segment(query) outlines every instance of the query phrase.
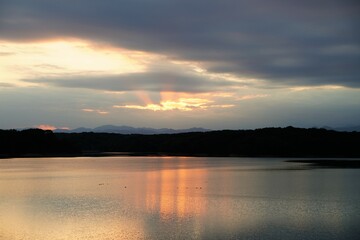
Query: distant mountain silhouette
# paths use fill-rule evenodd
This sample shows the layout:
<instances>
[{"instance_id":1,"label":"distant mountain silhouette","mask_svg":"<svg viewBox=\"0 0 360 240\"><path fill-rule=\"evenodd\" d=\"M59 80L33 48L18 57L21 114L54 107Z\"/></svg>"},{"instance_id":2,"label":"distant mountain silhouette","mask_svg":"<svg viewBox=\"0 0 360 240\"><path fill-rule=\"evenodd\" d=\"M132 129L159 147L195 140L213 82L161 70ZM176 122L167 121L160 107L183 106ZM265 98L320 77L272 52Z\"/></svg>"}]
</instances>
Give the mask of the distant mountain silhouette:
<instances>
[{"instance_id":1,"label":"distant mountain silhouette","mask_svg":"<svg viewBox=\"0 0 360 240\"><path fill-rule=\"evenodd\" d=\"M353 131L357 132L360 132L360 124L359 126L343 127L339 128L335 128L336 131L353 132Z\"/></svg>"},{"instance_id":2,"label":"distant mountain silhouette","mask_svg":"<svg viewBox=\"0 0 360 240\"><path fill-rule=\"evenodd\" d=\"M67 129L61 128L53 130L54 133L84 133L88 132L101 133L107 133L130 134L142 134L146 135L159 134L173 134L180 133L203 132L209 132L214 130L202 128L193 127L193 128L182 129L160 128L161 129L153 128L139 128L123 125L124 126L108 125L103 125L95 128L91 128L81 127L73 129ZM320 127L316 126L311 127L314 129L322 129L341 132L360 132L360 125L353 126L333 127L324 125ZM29 129L33 128L17 128L16 130L20 131Z\"/></svg>"},{"instance_id":3,"label":"distant mountain silhouette","mask_svg":"<svg viewBox=\"0 0 360 240\"><path fill-rule=\"evenodd\" d=\"M360 125L358 126L350 126L338 127L334 128L329 126L325 126L321 127L323 129L336 131L343 132L360 132Z\"/></svg>"},{"instance_id":4,"label":"distant mountain silhouette","mask_svg":"<svg viewBox=\"0 0 360 240\"><path fill-rule=\"evenodd\" d=\"M82 127L70 130L61 129L57 129L53 131L56 133L81 133L86 132L103 133L107 133L130 134L142 134L146 135L157 134L174 134L178 133L201 132L207 132L212 130L201 128L196 128L180 129L160 128L162 129L148 128L137 128L129 126L104 125L94 128L86 128Z\"/></svg>"}]
</instances>

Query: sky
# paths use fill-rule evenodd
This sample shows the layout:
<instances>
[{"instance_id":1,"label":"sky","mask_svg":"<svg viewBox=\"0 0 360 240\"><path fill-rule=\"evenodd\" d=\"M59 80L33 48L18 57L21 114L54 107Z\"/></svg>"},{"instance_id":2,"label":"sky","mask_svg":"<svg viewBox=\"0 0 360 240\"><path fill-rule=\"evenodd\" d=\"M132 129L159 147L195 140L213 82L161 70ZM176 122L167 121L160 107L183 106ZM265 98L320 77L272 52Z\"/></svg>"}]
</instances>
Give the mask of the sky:
<instances>
[{"instance_id":1,"label":"sky","mask_svg":"<svg viewBox=\"0 0 360 240\"><path fill-rule=\"evenodd\" d=\"M300 127L334 127L360 125L360 2L348 0L281 0L105 0L99 1L77 0L0 0L0 129L35 127L47 129L62 128L94 127L106 124L161 128L178 128L201 127L213 129L240 129L293 126Z\"/></svg>"}]
</instances>

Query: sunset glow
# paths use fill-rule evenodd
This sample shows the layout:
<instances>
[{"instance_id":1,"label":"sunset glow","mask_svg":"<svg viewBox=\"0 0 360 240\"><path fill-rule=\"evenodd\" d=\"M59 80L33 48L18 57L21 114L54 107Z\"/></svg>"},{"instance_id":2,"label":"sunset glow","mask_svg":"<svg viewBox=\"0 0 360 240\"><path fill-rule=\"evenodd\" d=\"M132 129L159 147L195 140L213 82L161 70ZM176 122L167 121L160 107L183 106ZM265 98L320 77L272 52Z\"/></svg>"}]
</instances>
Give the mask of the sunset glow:
<instances>
[{"instance_id":1,"label":"sunset glow","mask_svg":"<svg viewBox=\"0 0 360 240\"><path fill-rule=\"evenodd\" d=\"M124 73L139 72L144 71L145 67L143 60L137 58L146 58L145 54L139 55L139 52L116 48L118 49L102 47L101 48L92 43L80 40L64 39L66 40L57 40L40 42L22 43L15 43L0 41L0 52L8 53L0 55L0 73L6 79L16 81L26 78L37 76L58 76L62 74L82 74L86 73L91 75L103 73L109 73L113 74ZM20 84L24 84L22 81Z\"/></svg>"},{"instance_id":2,"label":"sunset glow","mask_svg":"<svg viewBox=\"0 0 360 240\"><path fill-rule=\"evenodd\" d=\"M54 131L52 130L58 129L69 130L69 128L67 127L58 127L50 125L45 124L41 124L41 125L34 126L34 128L36 128L44 130L49 130Z\"/></svg>"},{"instance_id":3,"label":"sunset glow","mask_svg":"<svg viewBox=\"0 0 360 240\"><path fill-rule=\"evenodd\" d=\"M185 239L331 239L359 239L360 207L359 203L360 161L360 86L360 0L301 1L257 0L127 0L0 0L0 240L146 239L150 240Z\"/></svg>"},{"instance_id":4,"label":"sunset glow","mask_svg":"<svg viewBox=\"0 0 360 240\"><path fill-rule=\"evenodd\" d=\"M1 128L19 128L35 126L45 123L56 126L67 126L72 129L80 127L97 127L105 124L141 127L157 127L182 128L199 126L210 129L224 129L259 128L269 126L330 127L357 126L360 121L359 67L360 47L356 33L359 23L357 17L358 2L334 0L333 4L323 4L319 1L310 5L301 3L279 3L275 1L211 1L205 4L200 0L193 3L174 0L135 1L121 2L112 0L88 2L83 0L66 1L4 0L0 5L1 34L0 39L0 96ZM294 12L294 16L287 13Z\"/></svg>"},{"instance_id":5,"label":"sunset glow","mask_svg":"<svg viewBox=\"0 0 360 240\"><path fill-rule=\"evenodd\" d=\"M179 99L172 101L174 100L167 100L163 101L159 104L136 105L115 105L112 107L117 108L123 108L143 110L160 111L168 111L175 110L184 111L205 110L209 108L227 108L235 106L231 104L223 104L221 105L217 104L213 104L213 101L207 99L193 98L179 98Z\"/></svg>"}]
</instances>

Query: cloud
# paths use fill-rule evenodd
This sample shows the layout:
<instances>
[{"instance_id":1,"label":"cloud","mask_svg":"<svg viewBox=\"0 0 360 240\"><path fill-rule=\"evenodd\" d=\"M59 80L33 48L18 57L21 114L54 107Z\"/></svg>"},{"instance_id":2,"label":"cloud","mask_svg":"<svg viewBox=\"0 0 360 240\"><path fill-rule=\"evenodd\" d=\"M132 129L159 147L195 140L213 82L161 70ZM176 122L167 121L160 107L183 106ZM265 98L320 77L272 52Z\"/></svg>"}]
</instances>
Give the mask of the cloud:
<instances>
[{"instance_id":1,"label":"cloud","mask_svg":"<svg viewBox=\"0 0 360 240\"><path fill-rule=\"evenodd\" d=\"M211 72L230 73L243 77L256 78L266 80L268 84L297 86L328 85L337 85L360 88L360 60L359 1L349 0L309 0L301 1L259 0L249 1L227 0L220 1L210 0L200 0L196 1L184 0L123 1L111 0L101 1L71 0L55 1L33 0L6 0L1 3L0 15L2 38L20 41L73 37L108 43L117 46L163 54L171 58L198 62Z\"/></svg>"},{"instance_id":2,"label":"cloud","mask_svg":"<svg viewBox=\"0 0 360 240\"><path fill-rule=\"evenodd\" d=\"M0 88L11 88L16 86L16 85L9 83L0 82Z\"/></svg>"},{"instance_id":3,"label":"cloud","mask_svg":"<svg viewBox=\"0 0 360 240\"><path fill-rule=\"evenodd\" d=\"M37 125L33 127L44 130L50 130L52 131L58 129L68 130L71 128L65 127L57 127L52 125L44 124L39 124L41 125Z\"/></svg>"},{"instance_id":4,"label":"cloud","mask_svg":"<svg viewBox=\"0 0 360 240\"><path fill-rule=\"evenodd\" d=\"M11 52L0 52L0 57L3 56L8 56L15 55L15 53Z\"/></svg>"},{"instance_id":5,"label":"cloud","mask_svg":"<svg viewBox=\"0 0 360 240\"><path fill-rule=\"evenodd\" d=\"M269 97L268 96L270 95L266 94L251 94L249 95L244 95L236 98L236 100L241 100L239 101L248 100L259 98Z\"/></svg>"},{"instance_id":6,"label":"cloud","mask_svg":"<svg viewBox=\"0 0 360 240\"><path fill-rule=\"evenodd\" d=\"M101 115L106 115L110 113L107 111L102 110L98 109L95 109L86 108L82 109L83 112L87 112L100 114Z\"/></svg>"},{"instance_id":7,"label":"cloud","mask_svg":"<svg viewBox=\"0 0 360 240\"><path fill-rule=\"evenodd\" d=\"M43 124L39 125L33 127L38 128L44 130L55 130L56 128L57 127L50 125L46 124Z\"/></svg>"},{"instance_id":8,"label":"cloud","mask_svg":"<svg viewBox=\"0 0 360 240\"><path fill-rule=\"evenodd\" d=\"M197 98L180 98L176 100L168 100L162 101L158 104L153 104L153 103L145 105L116 105L112 106L115 108L119 108L136 109L141 110L162 111L169 111L173 110L186 111L201 110L205 110L209 108L227 108L234 107L234 105L230 104L223 105L215 104L214 104L212 100Z\"/></svg>"},{"instance_id":9,"label":"cloud","mask_svg":"<svg viewBox=\"0 0 360 240\"><path fill-rule=\"evenodd\" d=\"M166 72L147 72L143 73L136 73L100 76L79 76L55 77L32 79L28 79L22 80L28 83L40 83L48 85L71 88L80 88L101 90L118 92L119 91L141 91L160 92L164 91L169 92L188 92L192 93L217 91L219 89L235 87L240 84L234 82L228 81L221 79L209 79L208 77L201 74L192 73Z\"/></svg>"}]
</instances>

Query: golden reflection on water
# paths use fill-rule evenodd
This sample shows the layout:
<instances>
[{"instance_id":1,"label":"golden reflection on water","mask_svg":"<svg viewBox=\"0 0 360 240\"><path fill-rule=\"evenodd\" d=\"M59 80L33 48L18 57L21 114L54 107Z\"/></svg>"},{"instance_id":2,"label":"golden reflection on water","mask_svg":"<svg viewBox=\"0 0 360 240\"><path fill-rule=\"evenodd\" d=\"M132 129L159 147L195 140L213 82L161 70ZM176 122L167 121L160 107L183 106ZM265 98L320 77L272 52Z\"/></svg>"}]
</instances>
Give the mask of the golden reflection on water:
<instances>
[{"instance_id":1,"label":"golden reflection on water","mask_svg":"<svg viewBox=\"0 0 360 240\"><path fill-rule=\"evenodd\" d=\"M349 178L349 172L317 171L255 171L252 164L250 171L244 171L244 165L232 162L224 163L227 159L185 158L84 158L62 159L17 159L0 161L0 240L97 239L264 239L287 239L298 235L300 239L310 238L315 233L326 239L334 239L346 236L351 239L354 230L352 223L358 222L360 214L358 203L359 195L355 184L359 182L359 172L353 172L353 178ZM344 223L350 223L350 231Z\"/></svg>"},{"instance_id":2,"label":"golden reflection on water","mask_svg":"<svg viewBox=\"0 0 360 240\"><path fill-rule=\"evenodd\" d=\"M197 216L201 217L205 213L207 201L203 196L206 192L207 169L188 169L180 167L174 168L171 160L162 161L158 169L145 170L117 168L117 170L105 168L95 172L86 167L77 166L72 169L58 161L48 162L41 160L34 160L34 167L30 164L25 167L10 170L5 167L1 169L0 186L0 239L90 239L140 239L149 234L144 222L147 215L158 215L160 222L169 220L181 222L184 218ZM187 159L178 158L178 164ZM196 198L201 197L201 202ZM90 163L84 161L85 165ZM23 160L18 160L23 164Z\"/></svg>"},{"instance_id":3,"label":"golden reflection on water","mask_svg":"<svg viewBox=\"0 0 360 240\"><path fill-rule=\"evenodd\" d=\"M207 170L202 169L198 169L190 171L186 169L180 169L176 170L162 170L157 177L159 178L158 182L160 187L159 192L151 192L145 196L150 199L153 194L159 196L159 209L162 216L165 216L169 214L174 214L178 217L183 217L196 214L201 215L206 207L206 199L204 198L201 205L190 204L189 200L195 195L206 194L206 183ZM189 173L196 177L190 179Z\"/></svg>"},{"instance_id":4,"label":"golden reflection on water","mask_svg":"<svg viewBox=\"0 0 360 240\"><path fill-rule=\"evenodd\" d=\"M185 169L183 168L171 169L171 162L168 163L163 163L161 169L155 171L135 172L131 174L131 180L124 184L122 179L118 179L118 186L124 185L122 190L118 191L121 197L126 192L128 198L130 198L135 208L141 209L149 213L158 212L162 218L166 219L170 215L177 218L184 218L189 216L200 215L205 213L207 201L205 197L206 192L208 169ZM194 204L192 200L196 198L201 198L201 204Z\"/></svg>"}]
</instances>

